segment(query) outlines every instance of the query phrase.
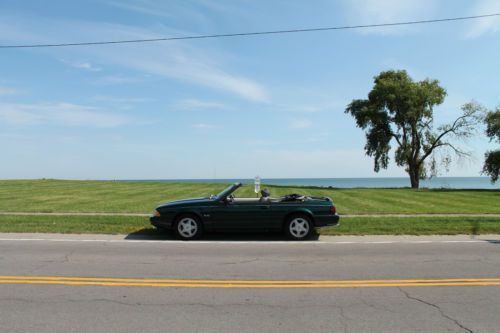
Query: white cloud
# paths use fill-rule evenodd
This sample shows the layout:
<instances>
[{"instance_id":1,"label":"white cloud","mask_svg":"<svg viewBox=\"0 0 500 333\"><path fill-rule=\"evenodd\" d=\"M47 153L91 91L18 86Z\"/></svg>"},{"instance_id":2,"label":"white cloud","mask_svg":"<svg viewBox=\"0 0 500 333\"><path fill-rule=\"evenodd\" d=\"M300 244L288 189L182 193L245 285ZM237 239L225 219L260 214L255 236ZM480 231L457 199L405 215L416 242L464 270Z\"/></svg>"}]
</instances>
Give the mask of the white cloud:
<instances>
[{"instance_id":1,"label":"white cloud","mask_svg":"<svg viewBox=\"0 0 500 333\"><path fill-rule=\"evenodd\" d=\"M185 99L178 101L175 105L175 107L183 109L195 110L196 109L224 109L228 107L225 104L217 102L200 100L198 99Z\"/></svg>"},{"instance_id":2,"label":"white cloud","mask_svg":"<svg viewBox=\"0 0 500 333\"><path fill-rule=\"evenodd\" d=\"M132 83L140 81L140 79L139 78L131 77L120 75L107 75L100 77L98 82L100 83L107 84L121 84Z\"/></svg>"},{"instance_id":3,"label":"white cloud","mask_svg":"<svg viewBox=\"0 0 500 333\"><path fill-rule=\"evenodd\" d=\"M19 92L15 89L9 88L8 87L4 87L0 86L0 95L11 95L16 94Z\"/></svg>"},{"instance_id":4,"label":"white cloud","mask_svg":"<svg viewBox=\"0 0 500 333\"><path fill-rule=\"evenodd\" d=\"M20 125L43 124L52 124L66 126L73 126L96 127L102 128L113 127L125 124L132 120L127 117L103 111L99 108L62 102L60 103L19 104L13 103L0 103L0 119L8 123Z\"/></svg>"},{"instance_id":5,"label":"white cloud","mask_svg":"<svg viewBox=\"0 0 500 333\"><path fill-rule=\"evenodd\" d=\"M267 102L269 98L267 91L262 85L251 79L226 70L224 60L229 58L220 52L206 48L195 47L187 41L179 42L171 42L144 43L139 46L129 44L108 46L65 49L66 54L72 57L84 57L100 64L123 67L135 71L154 76L160 76L204 86L209 89L230 93L245 99L257 102ZM188 32L170 29L160 26L156 26L156 33L149 30L126 25L85 21L54 19L47 19L39 17L12 16L0 15L0 38L7 43L31 43L36 42L55 43L67 40L107 40L146 39L185 34ZM107 76L102 79L109 83L119 83L128 82L127 78L119 76ZM61 49L54 50L46 49L44 53L60 58L61 54ZM30 37L29 31L37 31L37 37ZM12 36L23 36L24 38L13 39Z\"/></svg>"},{"instance_id":6,"label":"white cloud","mask_svg":"<svg viewBox=\"0 0 500 333\"><path fill-rule=\"evenodd\" d=\"M308 128L312 126L312 122L306 119L301 119L297 120L291 121L290 128L295 129L303 129Z\"/></svg>"},{"instance_id":7,"label":"white cloud","mask_svg":"<svg viewBox=\"0 0 500 333\"><path fill-rule=\"evenodd\" d=\"M469 30L466 34L466 37L475 38L488 33L494 33L500 31L500 16L495 16L493 17L481 18L472 22ZM481 15L495 13L500 13L500 1L496 0L480 0L475 2L475 4L472 10L472 15Z\"/></svg>"},{"instance_id":8,"label":"white cloud","mask_svg":"<svg viewBox=\"0 0 500 333\"><path fill-rule=\"evenodd\" d=\"M135 103L142 103L151 102L155 100L151 98L133 97L120 97L101 95L97 95L99 96L94 96L92 99L96 101L106 102L111 103L120 103L118 104L124 103L128 104Z\"/></svg>"},{"instance_id":9,"label":"white cloud","mask_svg":"<svg viewBox=\"0 0 500 333\"><path fill-rule=\"evenodd\" d=\"M158 43L145 46L140 49L130 48L125 51L126 55L117 58L115 54L110 52L101 54L106 60L132 69L141 71L152 75L163 76L189 82L207 87L214 90L218 90L231 93L246 99L257 102L267 102L269 99L267 92L260 84L250 79L230 73L221 68L221 64L217 64L210 53L198 48L192 48L185 45L181 46L175 43Z\"/></svg>"},{"instance_id":10,"label":"white cloud","mask_svg":"<svg viewBox=\"0 0 500 333\"><path fill-rule=\"evenodd\" d=\"M115 61L122 65L154 75L159 75L199 84L214 89L232 93L240 97L257 102L267 102L269 98L267 93L261 85L249 79L231 74L222 69L216 64L210 63L210 55L201 50L189 49L185 47L178 48L173 45L161 44L150 45L151 51L142 56L131 54Z\"/></svg>"},{"instance_id":11,"label":"white cloud","mask_svg":"<svg viewBox=\"0 0 500 333\"><path fill-rule=\"evenodd\" d=\"M177 20L187 21L209 25L211 21L207 12L215 12L221 14L229 15L232 17L240 17L241 14L251 15L248 9L250 2L241 3L230 0L223 1L221 0L199 0L195 1L177 0L162 1L150 0L110 0L105 4L118 8L139 14L166 18L170 21Z\"/></svg>"},{"instance_id":12,"label":"white cloud","mask_svg":"<svg viewBox=\"0 0 500 333\"><path fill-rule=\"evenodd\" d=\"M174 1L173 0L167 1L135 0L121 0L119 1L108 1L107 4L111 6L139 14L153 16L160 18L167 19L170 21L181 20L185 22L189 20L192 23L208 23L209 21L204 13L196 8L193 3L184 0Z\"/></svg>"},{"instance_id":13,"label":"white cloud","mask_svg":"<svg viewBox=\"0 0 500 333\"><path fill-rule=\"evenodd\" d=\"M156 6L150 2L146 0L131 2L121 0L123 1L110 1L106 4L119 8L126 10L154 16L162 17L167 18L172 18L172 14L169 14L167 10L161 9Z\"/></svg>"},{"instance_id":14,"label":"white cloud","mask_svg":"<svg viewBox=\"0 0 500 333\"><path fill-rule=\"evenodd\" d=\"M92 71L101 71L102 69L103 68L97 67L88 62L76 62L78 63L73 63L72 66L76 68Z\"/></svg>"},{"instance_id":15,"label":"white cloud","mask_svg":"<svg viewBox=\"0 0 500 333\"><path fill-rule=\"evenodd\" d=\"M358 25L388 23L422 19L432 17L436 10L437 6L437 2L433 0L342 0L345 11L346 18L349 24ZM399 34L404 33L416 28L415 26L399 26L395 27L384 27L355 30L361 33L380 34Z\"/></svg>"},{"instance_id":16,"label":"white cloud","mask_svg":"<svg viewBox=\"0 0 500 333\"><path fill-rule=\"evenodd\" d=\"M196 123L198 124L193 124L192 126L193 128L202 129L210 129L215 128L215 126L210 124L202 123Z\"/></svg>"},{"instance_id":17,"label":"white cloud","mask_svg":"<svg viewBox=\"0 0 500 333\"><path fill-rule=\"evenodd\" d=\"M60 60L60 61L65 64L70 66L74 68L81 69L89 71L97 72L102 70L102 68L98 67L87 61L70 61L63 59Z\"/></svg>"}]
</instances>

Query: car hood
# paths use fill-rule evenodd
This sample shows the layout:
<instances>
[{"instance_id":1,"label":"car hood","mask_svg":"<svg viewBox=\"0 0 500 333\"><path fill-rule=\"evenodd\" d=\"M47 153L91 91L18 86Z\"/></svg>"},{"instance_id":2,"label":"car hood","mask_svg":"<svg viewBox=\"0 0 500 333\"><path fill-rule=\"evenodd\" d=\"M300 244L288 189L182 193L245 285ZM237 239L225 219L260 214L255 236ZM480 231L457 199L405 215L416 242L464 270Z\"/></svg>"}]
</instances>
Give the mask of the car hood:
<instances>
[{"instance_id":1,"label":"car hood","mask_svg":"<svg viewBox=\"0 0 500 333\"><path fill-rule=\"evenodd\" d=\"M201 197L199 198L194 198L179 200L167 202L163 203L158 206L158 208L178 207L179 206L189 206L202 204L207 203L212 201L210 198L206 197Z\"/></svg>"}]
</instances>

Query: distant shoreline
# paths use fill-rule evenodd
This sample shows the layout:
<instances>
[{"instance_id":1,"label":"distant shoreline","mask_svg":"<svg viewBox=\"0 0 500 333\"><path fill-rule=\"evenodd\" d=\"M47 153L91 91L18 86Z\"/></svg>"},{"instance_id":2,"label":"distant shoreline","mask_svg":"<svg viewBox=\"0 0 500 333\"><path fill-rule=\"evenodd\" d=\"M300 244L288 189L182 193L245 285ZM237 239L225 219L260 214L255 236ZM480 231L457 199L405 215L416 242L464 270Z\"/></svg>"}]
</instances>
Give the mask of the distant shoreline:
<instances>
[{"instance_id":1,"label":"distant shoreline","mask_svg":"<svg viewBox=\"0 0 500 333\"><path fill-rule=\"evenodd\" d=\"M409 188L410 184L409 179L405 177L367 177L363 178L262 178L261 183L265 185L304 187L337 188ZM444 189L500 189L500 181L492 185L488 177L436 177L431 179L421 181L421 188ZM122 179L94 180L95 181L139 182L189 183L228 183L241 182L245 184L253 184L253 178L220 178L218 179Z\"/></svg>"}]
</instances>

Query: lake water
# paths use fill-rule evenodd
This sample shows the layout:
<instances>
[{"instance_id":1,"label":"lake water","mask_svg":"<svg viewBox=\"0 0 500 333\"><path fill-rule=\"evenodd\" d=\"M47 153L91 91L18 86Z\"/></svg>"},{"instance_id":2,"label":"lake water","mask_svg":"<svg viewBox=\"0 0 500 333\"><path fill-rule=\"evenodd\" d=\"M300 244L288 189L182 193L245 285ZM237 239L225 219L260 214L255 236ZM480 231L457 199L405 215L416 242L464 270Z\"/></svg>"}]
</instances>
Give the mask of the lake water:
<instances>
[{"instance_id":1,"label":"lake water","mask_svg":"<svg viewBox=\"0 0 500 333\"><path fill-rule=\"evenodd\" d=\"M358 188L362 187L369 188L397 188L410 187L410 183L409 178L390 177L392 178L264 178L261 180L262 184L288 186L312 186L325 187L348 188ZM421 188L442 188L465 189L500 189L500 181L495 184L491 184L488 177L436 177L428 180L420 181ZM255 181L252 179L167 179L163 180L145 180L148 181L172 182L193 183L229 183L240 182L248 184Z\"/></svg>"}]
</instances>

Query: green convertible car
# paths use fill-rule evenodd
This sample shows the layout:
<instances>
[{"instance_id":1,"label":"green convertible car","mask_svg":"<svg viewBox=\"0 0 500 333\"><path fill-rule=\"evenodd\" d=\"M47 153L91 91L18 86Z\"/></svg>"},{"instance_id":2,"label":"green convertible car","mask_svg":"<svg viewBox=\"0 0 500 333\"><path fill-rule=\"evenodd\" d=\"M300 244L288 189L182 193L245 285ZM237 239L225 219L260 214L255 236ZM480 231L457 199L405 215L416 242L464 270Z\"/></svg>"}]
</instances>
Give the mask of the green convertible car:
<instances>
[{"instance_id":1,"label":"green convertible car","mask_svg":"<svg viewBox=\"0 0 500 333\"><path fill-rule=\"evenodd\" d=\"M243 184L235 183L218 194L207 197L175 201L163 204L157 207L150 218L150 223L159 229L173 230L177 237L184 240L192 240L200 237L204 231L282 231L292 240L305 240L315 228L339 224L339 218L332 200L326 197L312 197L296 194L292 194L277 198L270 197L270 193L265 188L261 193L261 198L235 198L234 193Z\"/></svg>"}]
</instances>

